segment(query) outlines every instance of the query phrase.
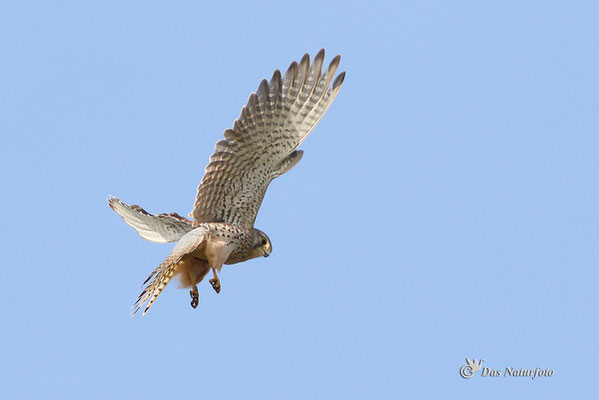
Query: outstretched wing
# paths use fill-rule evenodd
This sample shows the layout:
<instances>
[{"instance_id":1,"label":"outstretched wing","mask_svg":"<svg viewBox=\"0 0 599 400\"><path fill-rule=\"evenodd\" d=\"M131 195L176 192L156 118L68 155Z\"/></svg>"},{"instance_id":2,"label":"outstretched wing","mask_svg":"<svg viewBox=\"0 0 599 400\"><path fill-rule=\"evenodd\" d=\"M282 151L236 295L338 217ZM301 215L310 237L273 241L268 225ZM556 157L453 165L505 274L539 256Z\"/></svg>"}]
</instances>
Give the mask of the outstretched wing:
<instances>
[{"instance_id":1,"label":"outstretched wing","mask_svg":"<svg viewBox=\"0 0 599 400\"><path fill-rule=\"evenodd\" d=\"M150 282L144 289L136 301L132 315L136 313L147 301L148 303L144 310L142 316L146 313L174 275L176 271L177 264L182 260L184 256L191 253L200 246L205 244L207 237L206 230L202 228L196 228L184 235L176 245L171 253L150 275L142 284L145 285Z\"/></svg>"},{"instance_id":2,"label":"outstretched wing","mask_svg":"<svg viewBox=\"0 0 599 400\"><path fill-rule=\"evenodd\" d=\"M297 148L320 121L339 91L346 72L337 75L331 87L331 82L339 64L340 56L334 57L326 71L322 72L324 50L320 50L311 66L309 54L304 55L300 63L293 62L283 76L276 69L270 81L262 80L256 93L250 95L247 105L243 107L239 118L234 123L233 129L229 129L224 132L225 139L217 143L197 193L195 204L190 216L195 219L196 225L202 222L227 222L252 227L269 183L275 178L292 168L299 160L302 154Z\"/></svg>"},{"instance_id":3,"label":"outstretched wing","mask_svg":"<svg viewBox=\"0 0 599 400\"><path fill-rule=\"evenodd\" d=\"M122 217L127 224L136 229L140 236L145 239L152 242L161 243L173 242L177 241L185 234L194 228L191 221L175 213L152 215L139 206L126 204L115 197L109 196L109 206Z\"/></svg>"}]
</instances>

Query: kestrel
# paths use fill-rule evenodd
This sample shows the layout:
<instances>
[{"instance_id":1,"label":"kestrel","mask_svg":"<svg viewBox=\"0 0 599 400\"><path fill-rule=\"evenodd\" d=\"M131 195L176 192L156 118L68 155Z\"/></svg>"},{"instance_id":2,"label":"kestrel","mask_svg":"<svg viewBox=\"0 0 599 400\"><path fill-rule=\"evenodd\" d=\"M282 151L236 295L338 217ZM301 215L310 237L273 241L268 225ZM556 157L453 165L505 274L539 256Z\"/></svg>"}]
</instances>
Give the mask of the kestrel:
<instances>
[{"instance_id":1,"label":"kestrel","mask_svg":"<svg viewBox=\"0 0 599 400\"><path fill-rule=\"evenodd\" d=\"M217 274L224 264L233 264L261 256L267 257L272 251L271 241L265 233L253 227L261 203L270 182L293 168L302 159L303 151L297 149L319 122L336 97L345 77L345 71L333 78L340 61L339 55L334 58L326 70L322 71L324 50L319 50L311 65L309 55L305 54L299 63L293 61L283 76L276 69L270 81L262 80L256 92L250 95L232 129L225 130L224 139L217 143L198 189L193 209L190 213L191 221L175 213L153 215L136 205L127 205L115 197L109 197L109 205L115 211L146 240L159 243L177 242L171 253L150 275L144 283L145 287L134 305L133 315L147 302L142 315L146 313L171 279L176 276L184 288L191 288L191 304L194 309L199 303L198 285L211 269L214 277L209 282L218 294L222 288Z\"/></svg>"}]
</instances>

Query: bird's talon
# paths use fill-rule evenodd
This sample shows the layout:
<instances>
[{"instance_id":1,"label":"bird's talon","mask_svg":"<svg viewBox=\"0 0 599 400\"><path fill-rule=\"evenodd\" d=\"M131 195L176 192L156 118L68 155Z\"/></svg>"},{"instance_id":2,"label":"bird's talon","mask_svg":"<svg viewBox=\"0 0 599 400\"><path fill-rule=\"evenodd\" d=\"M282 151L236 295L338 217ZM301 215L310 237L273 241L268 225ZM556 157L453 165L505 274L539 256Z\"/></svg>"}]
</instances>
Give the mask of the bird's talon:
<instances>
[{"instance_id":1,"label":"bird's talon","mask_svg":"<svg viewBox=\"0 0 599 400\"><path fill-rule=\"evenodd\" d=\"M210 279L209 281L213 288L216 292L216 293L220 293L221 288L220 281L217 279Z\"/></svg>"},{"instance_id":2,"label":"bird's talon","mask_svg":"<svg viewBox=\"0 0 599 400\"><path fill-rule=\"evenodd\" d=\"M199 294L197 288L197 286L194 286L192 290L190 291L190 295L192 299L191 301L191 305L194 309L198 306L199 302Z\"/></svg>"}]
</instances>

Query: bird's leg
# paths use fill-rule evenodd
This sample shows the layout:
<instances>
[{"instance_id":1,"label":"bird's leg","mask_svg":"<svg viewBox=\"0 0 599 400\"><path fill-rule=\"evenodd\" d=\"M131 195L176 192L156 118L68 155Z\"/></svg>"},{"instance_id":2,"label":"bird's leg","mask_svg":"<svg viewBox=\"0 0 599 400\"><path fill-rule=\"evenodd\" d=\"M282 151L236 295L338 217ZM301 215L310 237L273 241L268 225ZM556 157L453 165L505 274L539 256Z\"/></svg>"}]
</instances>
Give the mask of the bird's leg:
<instances>
[{"instance_id":1,"label":"bird's leg","mask_svg":"<svg viewBox=\"0 0 599 400\"><path fill-rule=\"evenodd\" d=\"M220 293L221 288L220 281L217 275L216 270L217 269L213 268L212 269L214 276L214 278L209 280L213 288L216 292L216 293Z\"/></svg>"},{"instance_id":2,"label":"bird's leg","mask_svg":"<svg viewBox=\"0 0 599 400\"><path fill-rule=\"evenodd\" d=\"M192 299L191 301L191 305L194 309L198 306L199 302L199 294L198 290L197 285L194 284L191 291L190 290L190 295Z\"/></svg>"}]
</instances>

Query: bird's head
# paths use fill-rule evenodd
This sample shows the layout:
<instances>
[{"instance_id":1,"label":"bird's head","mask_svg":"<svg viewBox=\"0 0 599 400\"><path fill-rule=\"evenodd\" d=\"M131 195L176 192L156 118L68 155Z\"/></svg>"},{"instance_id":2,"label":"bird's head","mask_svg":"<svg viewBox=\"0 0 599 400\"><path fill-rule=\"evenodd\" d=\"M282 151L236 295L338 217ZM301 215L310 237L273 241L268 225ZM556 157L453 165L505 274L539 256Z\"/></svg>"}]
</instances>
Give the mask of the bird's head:
<instances>
[{"instance_id":1,"label":"bird's head","mask_svg":"<svg viewBox=\"0 0 599 400\"><path fill-rule=\"evenodd\" d=\"M254 240L253 244L252 253L251 252L252 257L258 257L262 256L267 257L269 256L272 250L272 245L270 240L268 236L263 232L254 228Z\"/></svg>"}]
</instances>

